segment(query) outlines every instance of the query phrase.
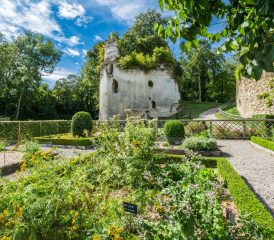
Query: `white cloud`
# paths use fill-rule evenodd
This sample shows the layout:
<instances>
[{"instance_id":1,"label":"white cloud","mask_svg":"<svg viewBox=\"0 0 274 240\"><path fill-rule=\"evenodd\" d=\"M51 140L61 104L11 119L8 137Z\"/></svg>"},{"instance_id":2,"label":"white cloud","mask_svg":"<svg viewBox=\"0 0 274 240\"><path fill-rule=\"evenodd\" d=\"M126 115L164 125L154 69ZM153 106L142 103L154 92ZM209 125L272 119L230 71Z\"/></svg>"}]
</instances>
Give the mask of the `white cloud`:
<instances>
[{"instance_id":1,"label":"white cloud","mask_svg":"<svg viewBox=\"0 0 274 240\"><path fill-rule=\"evenodd\" d=\"M66 1L62 1L64 2L60 2L58 16L67 19L75 19L76 21L75 20L76 25L81 26L86 26L93 18L89 16L85 16L86 11L84 7L80 4L76 3L71 4Z\"/></svg>"},{"instance_id":2,"label":"white cloud","mask_svg":"<svg viewBox=\"0 0 274 240\"><path fill-rule=\"evenodd\" d=\"M75 18L84 16L85 12L85 10L83 6L79 4L73 3L74 4L70 4L66 2L61 2L59 6L59 16L64 18L71 19L75 19Z\"/></svg>"},{"instance_id":3,"label":"white cloud","mask_svg":"<svg viewBox=\"0 0 274 240\"><path fill-rule=\"evenodd\" d=\"M65 48L64 51L64 53L68 55L73 57L80 56L80 52L78 50L70 48Z\"/></svg>"},{"instance_id":4,"label":"white cloud","mask_svg":"<svg viewBox=\"0 0 274 240\"><path fill-rule=\"evenodd\" d=\"M79 4L70 4L65 0L53 1L55 0L0 0L0 32L1 32L8 36L14 35L18 35L25 30L30 30L39 33L56 41L65 43L71 46L81 44L79 40L75 35L69 38L66 37L61 27L55 18L53 8L53 6L59 6L59 15L67 19L75 19L75 24L83 26L87 24L92 18L85 16L85 10L83 6Z\"/></svg>"},{"instance_id":5,"label":"white cloud","mask_svg":"<svg viewBox=\"0 0 274 240\"><path fill-rule=\"evenodd\" d=\"M103 6L110 8L111 13L114 18L120 21L126 22L127 24L131 24L134 20L136 15L148 9L149 8L158 7L158 5L153 1L149 2L146 0L130 0L132 1L124 0L96 0L97 3Z\"/></svg>"},{"instance_id":6,"label":"white cloud","mask_svg":"<svg viewBox=\"0 0 274 240\"><path fill-rule=\"evenodd\" d=\"M85 57L87 54L87 50L85 49L83 49L82 52Z\"/></svg>"},{"instance_id":7,"label":"white cloud","mask_svg":"<svg viewBox=\"0 0 274 240\"><path fill-rule=\"evenodd\" d=\"M80 42L80 38L76 36L73 36L68 39L68 43L71 47L72 46L83 44L83 42Z\"/></svg>"},{"instance_id":8,"label":"white cloud","mask_svg":"<svg viewBox=\"0 0 274 240\"><path fill-rule=\"evenodd\" d=\"M71 72L73 71L63 68L58 68L60 69L56 69L51 75L47 76L45 76L43 77L44 81L48 83L51 89L52 88L53 88L56 81L62 78L66 78L69 75L74 74L78 74L75 72Z\"/></svg>"},{"instance_id":9,"label":"white cloud","mask_svg":"<svg viewBox=\"0 0 274 240\"><path fill-rule=\"evenodd\" d=\"M101 36L97 35L95 35L94 40L95 41L103 41L103 38Z\"/></svg>"},{"instance_id":10,"label":"white cloud","mask_svg":"<svg viewBox=\"0 0 274 240\"><path fill-rule=\"evenodd\" d=\"M4 0L0 0L0 32L1 32L7 35L16 35L20 33L22 29L26 29L34 31L44 35L51 38L58 38L62 36L62 31L59 25L52 16L52 12L50 3L46 0L43 0L37 3L33 2L26 1Z\"/></svg>"}]
</instances>

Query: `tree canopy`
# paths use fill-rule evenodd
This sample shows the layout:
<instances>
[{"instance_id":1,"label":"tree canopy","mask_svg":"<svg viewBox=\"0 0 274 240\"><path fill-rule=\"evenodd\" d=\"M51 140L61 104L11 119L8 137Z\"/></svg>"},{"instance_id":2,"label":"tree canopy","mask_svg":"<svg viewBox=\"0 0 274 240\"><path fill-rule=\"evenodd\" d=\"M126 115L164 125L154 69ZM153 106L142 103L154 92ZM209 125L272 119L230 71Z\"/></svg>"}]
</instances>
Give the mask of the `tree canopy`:
<instances>
[{"instance_id":1,"label":"tree canopy","mask_svg":"<svg viewBox=\"0 0 274 240\"><path fill-rule=\"evenodd\" d=\"M182 39L181 48L188 52L191 47L198 47L199 40L202 36L213 41L225 41L219 50L224 52L237 51L241 54L239 59L242 64L242 66L237 73L238 77L242 73L250 76L259 79L262 74L263 70L270 72L274 72L274 23L273 19L274 15L274 2L269 0L231 0L226 4L220 0L183 0L179 1L159 0L159 4L162 10L168 10L176 15L169 18L165 24L160 24L156 23L155 27L160 35L170 39L175 42L178 39ZM224 28L221 32L215 33L210 33L208 29L210 27L213 18L217 18L225 24Z\"/></svg>"}]
</instances>

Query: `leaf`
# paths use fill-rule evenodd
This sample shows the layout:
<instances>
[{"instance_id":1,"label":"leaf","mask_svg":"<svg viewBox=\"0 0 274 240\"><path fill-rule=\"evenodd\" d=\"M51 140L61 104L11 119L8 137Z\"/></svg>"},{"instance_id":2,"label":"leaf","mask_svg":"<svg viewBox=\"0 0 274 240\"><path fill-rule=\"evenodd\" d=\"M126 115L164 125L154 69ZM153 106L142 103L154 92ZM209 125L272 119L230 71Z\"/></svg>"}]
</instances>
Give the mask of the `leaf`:
<instances>
[{"instance_id":1,"label":"leaf","mask_svg":"<svg viewBox=\"0 0 274 240\"><path fill-rule=\"evenodd\" d=\"M257 65L253 67L253 71L255 79L258 80L260 79L263 72L263 69L258 65Z\"/></svg>"},{"instance_id":2,"label":"leaf","mask_svg":"<svg viewBox=\"0 0 274 240\"><path fill-rule=\"evenodd\" d=\"M192 47L193 45L196 49L199 45L199 41L196 39L192 41Z\"/></svg>"},{"instance_id":3,"label":"leaf","mask_svg":"<svg viewBox=\"0 0 274 240\"><path fill-rule=\"evenodd\" d=\"M164 0L158 0L158 1L161 11L164 11Z\"/></svg>"},{"instance_id":4,"label":"leaf","mask_svg":"<svg viewBox=\"0 0 274 240\"><path fill-rule=\"evenodd\" d=\"M244 28L248 27L249 25L250 24L246 21L242 23L241 27Z\"/></svg>"}]
</instances>

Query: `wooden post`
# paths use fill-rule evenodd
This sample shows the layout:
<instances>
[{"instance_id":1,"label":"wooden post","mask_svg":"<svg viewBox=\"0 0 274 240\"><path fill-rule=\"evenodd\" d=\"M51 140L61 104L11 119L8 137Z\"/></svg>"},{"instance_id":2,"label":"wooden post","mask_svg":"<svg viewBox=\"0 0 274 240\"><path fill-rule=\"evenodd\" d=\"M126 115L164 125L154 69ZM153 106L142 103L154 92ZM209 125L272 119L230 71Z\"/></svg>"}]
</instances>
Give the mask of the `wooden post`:
<instances>
[{"instance_id":1,"label":"wooden post","mask_svg":"<svg viewBox=\"0 0 274 240\"><path fill-rule=\"evenodd\" d=\"M211 120L210 123L210 139L214 138L213 137L213 126L211 125L213 125Z\"/></svg>"},{"instance_id":2,"label":"wooden post","mask_svg":"<svg viewBox=\"0 0 274 240\"><path fill-rule=\"evenodd\" d=\"M246 140L246 123L247 122L243 121L243 125L244 137Z\"/></svg>"},{"instance_id":3,"label":"wooden post","mask_svg":"<svg viewBox=\"0 0 274 240\"><path fill-rule=\"evenodd\" d=\"M21 130L21 125L19 121L18 123L18 137L17 135L18 143L20 141L21 137L20 138Z\"/></svg>"}]
</instances>

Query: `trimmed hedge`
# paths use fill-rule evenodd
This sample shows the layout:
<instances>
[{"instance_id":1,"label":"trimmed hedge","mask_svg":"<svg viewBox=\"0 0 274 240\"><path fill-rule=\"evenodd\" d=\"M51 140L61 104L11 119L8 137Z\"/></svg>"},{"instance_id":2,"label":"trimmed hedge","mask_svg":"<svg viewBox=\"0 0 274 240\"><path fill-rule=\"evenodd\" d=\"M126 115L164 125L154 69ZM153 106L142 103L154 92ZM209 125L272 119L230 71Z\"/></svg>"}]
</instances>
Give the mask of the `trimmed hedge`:
<instances>
[{"instance_id":1,"label":"trimmed hedge","mask_svg":"<svg viewBox=\"0 0 274 240\"><path fill-rule=\"evenodd\" d=\"M274 233L274 220L272 216L264 206L258 199L255 194L251 191L245 182L238 174L227 160L223 158L217 158L217 167L221 176L223 180L227 182L227 187L230 193L233 197L236 205L239 211L244 214L248 214L257 224L261 232L263 233L264 239L273 239Z\"/></svg>"},{"instance_id":2,"label":"trimmed hedge","mask_svg":"<svg viewBox=\"0 0 274 240\"><path fill-rule=\"evenodd\" d=\"M92 145L92 143L90 139L88 138L75 138L63 137L60 135L59 139L57 134L52 136L37 137L32 139L41 143L50 143L54 145L63 145L80 146L87 147Z\"/></svg>"},{"instance_id":3,"label":"trimmed hedge","mask_svg":"<svg viewBox=\"0 0 274 240\"><path fill-rule=\"evenodd\" d=\"M202 158L198 157L194 160L200 161L206 167L213 168L217 167L220 175L223 180L227 183L227 187L240 213L248 215L257 223L258 227L262 233L265 240L269 240L274 239L274 219L267 209L265 207L258 199L256 196L250 189L245 182L240 176L234 169L227 159L223 158ZM165 160L169 162L178 162L182 161L182 156L174 155L158 155L159 159Z\"/></svg>"},{"instance_id":4,"label":"trimmed hedge","mask_svg":"<svg viewBox=\"0 0 274 240\"><path fill-rule=\"evenodd\" d=\"M274 151L274 142L269 139L269 140L264 138L252 136L251 139L252 142L259 145L272 151Z\"/></svg>"},{"instance_id":5,"label":"trimmed hedge","mask_svg":"<svg viewBox=\"0 0 274 240\"><path fill-rule=\"evenodd\" d=\"M164 126L164 134L170 144L174 144L177 138L178 139L181 141L184 138L185 134L184 125L181 121L177 120L170 120L166 122Z\"/></svg>"},{"instance_id":6,"label":"trimmed hedge","mask_svg":"<svg viewBox=\"0 0 274 240\"><path fill-rule=\"evenodd\" d=\"M90 113L86 112L78 112L72 117L71 126L71 132L73 136L83 137L85 136L85 132L86 130L88 135L92 130L92 119Z\"/></svg>"},{"instance_id":7,"label":"trimmed hedge","mask_svg":"<svg viewBox=\"0 0 274 240\"><path fill-rule=\"evenodd\" d=\"M46 135L60 134L69 132L70 130L71 121L67 120L51 120L47 121L0 121L0 139L11 140L15 140L17 141L26 139L30 139L33 137L45 136Z\"/></svg>"}]
</instances>

